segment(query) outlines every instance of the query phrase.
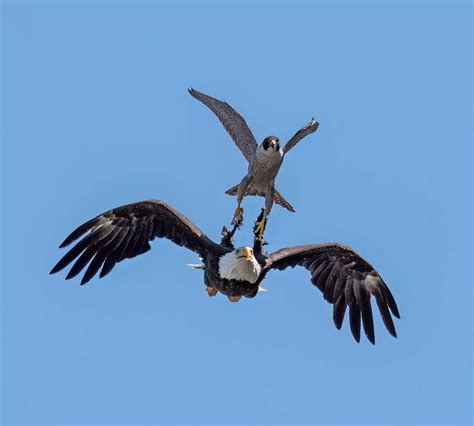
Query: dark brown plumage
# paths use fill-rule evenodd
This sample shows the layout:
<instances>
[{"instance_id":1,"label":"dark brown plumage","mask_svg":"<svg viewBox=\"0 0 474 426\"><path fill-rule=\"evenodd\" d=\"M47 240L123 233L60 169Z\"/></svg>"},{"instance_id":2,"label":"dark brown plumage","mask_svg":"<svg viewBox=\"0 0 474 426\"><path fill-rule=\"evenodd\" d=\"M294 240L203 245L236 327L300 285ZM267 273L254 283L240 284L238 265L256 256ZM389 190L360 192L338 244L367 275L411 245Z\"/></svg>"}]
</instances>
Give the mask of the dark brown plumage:
<instances>
[{"instance_id":1,"label":"dark brown plumage","mask_svg":"<svg viewBox=\"0 0 474 426\"><path fill-rule=\"evenodd\" d=\"M249 282L234 276L226 278L220 263L225 255L233 263L232 256L243 248L235 249L232 243L232 237L237 228L237 224L229 233L226 229L220 243L213 242L194 224L170 206L160 200L151 200L122 206L108 211L90 220L73 231L59 247L64 247L82 237L80 241L64 255L50 272L56 273L75 261L65 279L73 278L86 268L81 284L85 284L100 271L99 277L106 276L120 261L145 253L151 248L149 243L155 238L165 238L198 254L203 261L204 281L207 288L237 299L241 296L252 298L257 294L260 284L270 270L282 270L289 267L302 266L310 272L312 284L322 292L324 299L333 305L333 317L336 327L340 330L347 308L351 331L356 341L360 340L361 321L369 342L376 342L370 297L374 297L386 328L392 336L396 337L396 331L391 315L400 318L396 303L386 284L370 264L350 248L340 243L326 243L287 247L271 253L263 252L264 243L255 236L253 250L246 248L253 258L248 261L258 266L250 273L256 273ZM240 268L239 256L229 269ZM258 220L262 220L262 213Z\"/></svg>"},{"instance_id":2,"label":"dark brown plumage","mask_svg":"<svg viewBox=\"0 0 474 426\"><path fill-rule=\"evenodd\" d=\"M63 248L88 232L90 232L78 243L56 264L50 273L55 273L63 269L75 259L78 258L65 279L72 278L82 271L86 265L90 262L80 284L85 284L102 268L100 278L104 277L114 268L115 264L127 258L132 258L147 251L151 248L149 242L157 238L166 238L180 246L184 246L202 257L208 255L209 250L219 255L226 252L222 246L213 242L197 227L186 218L170 206L159 200L149 200L119 207L108 211L83 224L71 233L59 247Z\"/></svg>"},{"instance_id":3,"label":"dark brown plumage","mask_svg":"<svg viewBox=\"0 0 474 426\"><path fill-rule=\"evenodd\" d=\"M374 326L370 298L374 296L385 326L392 336L396 337L396 330L390 312L396 317L400 318L396 303L388 287L380 276L371 265L350 248L340 243L325 243L291 247L279 250L267 256L265 269L277 269L282 270L288 267L302 266L311 273L311 283L321 291L325 300L333 305L333 319L337 329L341 328L346 310L349 309L349 320L352 333L356 341L360 341L360 324L362 320L366 336L373 344L375 340Z\"/></svg>"}]
</instances>

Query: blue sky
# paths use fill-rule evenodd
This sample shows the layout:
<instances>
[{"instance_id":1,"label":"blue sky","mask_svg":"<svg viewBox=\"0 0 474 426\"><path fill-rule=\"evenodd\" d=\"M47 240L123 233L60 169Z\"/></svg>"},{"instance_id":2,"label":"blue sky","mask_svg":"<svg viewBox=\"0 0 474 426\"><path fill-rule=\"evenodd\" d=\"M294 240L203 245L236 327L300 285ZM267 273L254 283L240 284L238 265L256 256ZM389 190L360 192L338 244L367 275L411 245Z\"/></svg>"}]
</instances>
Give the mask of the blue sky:
<instances>
[{"instance_id":1,"label":"blue sky","mask_svg":"<svg viewBox=\"0 0 474 426\"><path fill-rule=\"evenodd\" d=\"M243 3L78 2L4 1L2 6L3 142L2 416L4 424L361 424L470 424L472 420L472 151L471 144L472 114L472 5L468 2L369 2ZM64 274L47 275L63 252L56 247L77 224L120 204L153 198L163 199L189 217L212 238L218 238L221 226L229 222L236 202L223 192L241 179L247 166L213 114L186 93L190 86L230 102L246 118L258 140L272 133L285 140L315 115L321 127L290 153L278 177L277 187L296 208L295 215L275 206L267 228L268 250L309 242L340 241L352 246L378 269L397 299L402 318L396 321L399 339L390 337L376 312L376 345L354 342L346 323L340 332L333 327L331 308L301 269L270 274L264 283L269 292L233 305L224 297L207 297L200 272L183 267L198 260L192 253L160 239L147 255L119 264L110 275L81 288L76 280L64 282ZM245 199L246 224L237 237L238 245L251 242L250 226L263 199Z\"/></svg>"}]
</instances>

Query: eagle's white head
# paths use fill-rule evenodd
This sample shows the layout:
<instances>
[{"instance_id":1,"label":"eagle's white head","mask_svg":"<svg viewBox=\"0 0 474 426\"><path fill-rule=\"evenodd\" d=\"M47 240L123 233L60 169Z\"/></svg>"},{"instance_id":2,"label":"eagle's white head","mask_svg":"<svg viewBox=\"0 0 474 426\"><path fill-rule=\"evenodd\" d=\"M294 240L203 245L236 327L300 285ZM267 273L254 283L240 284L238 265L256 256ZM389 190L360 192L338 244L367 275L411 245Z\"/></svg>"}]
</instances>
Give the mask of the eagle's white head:
<instances>
[{"instance_id":1,"label":"eagle's white head","mask_svg":"<svg viewBox=\"0 0 474 426\"><path fill-rule=\"evenodd\" d=\"M223 279L245 281L252 284L256 282L260 276L261 268L260 264L257 261L253 253L253 249L249 247L239 247L233 251L222 256L219 260L219 274Z\"/></svg>"}]
</instances>

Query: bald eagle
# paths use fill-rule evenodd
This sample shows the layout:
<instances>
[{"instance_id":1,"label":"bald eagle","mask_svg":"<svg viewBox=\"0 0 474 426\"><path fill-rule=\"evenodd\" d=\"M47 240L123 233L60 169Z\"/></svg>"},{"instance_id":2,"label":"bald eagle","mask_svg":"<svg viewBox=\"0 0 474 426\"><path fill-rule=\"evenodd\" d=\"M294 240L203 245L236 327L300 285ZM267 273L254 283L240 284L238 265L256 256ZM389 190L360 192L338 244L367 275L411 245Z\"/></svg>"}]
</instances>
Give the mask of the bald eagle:
<instances>
[{"instance_id":1,"label":"bald eagle","mask_svg":"<svg viewBox=\"0 0 474 426\"><path fill-rule=\"evenodd\" d=\"M304 267L310 272L312 284L322 292L325 300L333 305L333 318L337 329L341 328L346 310L349 309L349 321L352 334L356 342L360 341L361 319L366 336L371 343L376 343L370 296L374 297L385 325L390 334L396 338L396 332L391 314L400 319L395 300L384 281L371 265L350 248L340 243L320 243L283 248L272 253L267 253L263 250L265 243L258 237L258 230L255 225L253 247L233 247L232 238L237 228L236 223L231 231L224 229L220 243L213 242L193 223L173 208L160 200L148 200L118 207L99 215L80 226L69 235L59 247L65 247L82 237L59 261L49 273L57 273L75 261L65 279L74 278L87 266L80 285L86 284L100 271L100 279L108 274L118 262L147 252L151 247L149 242L157 238L165 238L198 254L204 264L197 266L204 270L204 281L208 295L214 296L219 292L227 296L232 301L238 301L243 296L251 299L257 295L260 285L269 271L298 266ZM256 223L264 219L262 211Z\"/></svg>"}]
</instances>

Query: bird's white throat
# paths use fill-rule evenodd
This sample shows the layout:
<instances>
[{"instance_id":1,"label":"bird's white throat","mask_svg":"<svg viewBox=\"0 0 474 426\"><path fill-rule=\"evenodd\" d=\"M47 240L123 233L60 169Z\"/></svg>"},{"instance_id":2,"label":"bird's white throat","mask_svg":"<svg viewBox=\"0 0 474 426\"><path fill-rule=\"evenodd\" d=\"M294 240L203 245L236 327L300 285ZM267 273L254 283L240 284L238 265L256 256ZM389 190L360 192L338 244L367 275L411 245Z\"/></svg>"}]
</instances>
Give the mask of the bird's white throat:
<instances>
[{"instance_id":1,"label":"bird's white throat","mask_svg":"<svg viewBox=\"0 0 474 426\"><path fill-rule=\"evenodd\" d=\"M281 149L277 150L274 150L276 149L270 147L266 150L260 145L257 149L256 153L257 159L261 162L265 164L271 164L280 162L283 156L283 152Z\"/></svg>"},{"instance_id":2,"label":"bird's white throat","mask_svg":"<svg viewBox=\"0 0 474 426\"><path fill-rule=\"evenodd\" d=\"M239 249L224 255L219 259L219 274L223 279L245 281L252 284L256 282L260 275L261 269L260 265L252 254L247 258L239 255Z\"/></svg>"}]
</instances>

